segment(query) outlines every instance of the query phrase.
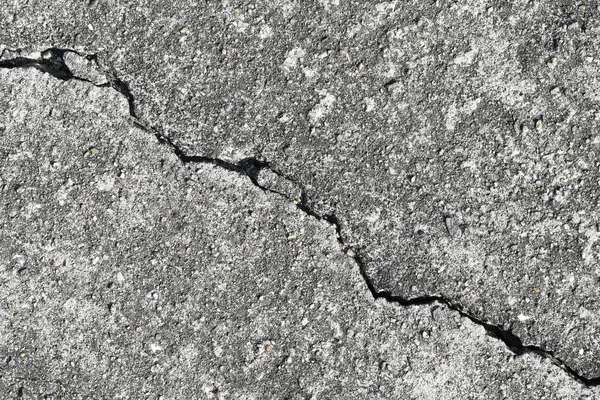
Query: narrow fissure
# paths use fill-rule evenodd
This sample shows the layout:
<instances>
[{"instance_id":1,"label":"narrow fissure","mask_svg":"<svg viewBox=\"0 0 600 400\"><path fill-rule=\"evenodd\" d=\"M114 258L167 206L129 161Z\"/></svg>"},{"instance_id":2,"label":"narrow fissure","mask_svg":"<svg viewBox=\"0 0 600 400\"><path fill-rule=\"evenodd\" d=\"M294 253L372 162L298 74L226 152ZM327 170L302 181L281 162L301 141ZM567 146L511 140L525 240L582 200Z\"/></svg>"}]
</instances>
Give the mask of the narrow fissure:
<instances>
[{"instance_id":1,"label":"narrow fissure","mask_svg":"<svg viewBox=\"0 0 600 400\"><path fill-rule=\"evenodd\" d=\"M384 298L387 302L397 304L404 307L411 306L442 304L478 325L483 327L489 335L503 342L515 355L520 356L526 354L535 354L548 359L561 368L574 379L588 387L600 386L600 377L586 378L555 356L553 352L537 346L523 344L522 340L511 331L485 321L470 314L461 306L442 296L437 295L423 296L407 299L389 292L377 290L368 276L365 263L355 250L346 244L342 236L340 223L335 215L321 215L309 207L304 190L303 189L300 201L294 202L297 208L306 214L318 220L324 220L335 227L337 235L337 240L343 252L350 250L354 253L353 257L358 266L362 278L374 299ZM293 201L284 194L270 189L259 184L256 177L262 168L267 169L284 179L290 180L280 173L271 168L268 163L251 158L245 159L236 163L232 163L221 159L201 156L187 156L169 139L155 132L154 133L158 139L169 146L183 163L205 163L212 164L225 169L246 175L252 183L263 191L277 194L289 201ZM140 125L144 129L148 129Z\"/></svg>"},{"instance_id":2,"label":"narrow fissure","mask_svg":"<svg viewBox=\"0 0 600 400\"><path fill-rule=\"evenodd\" d=\"M134 98L127 84L115 76L107 73L108 83L94 86L101 87L109 87L117 91L127 99L129 107L129 114L139 128L154 135L160 143L168 146L183 163L198 163L211 164L224 169L245 175L252 183L263 191L273 193L283 197L288 201L293 201L298 209L317 220L323 220L334 226L336 230L338 243L344 253L352 250L354 260L359 268L361 276L374 299L385 299L387 302L397 304L404 307L441 304L469 319L475 324L484 328L489 335L503 342L515 355L534 354L550 360L556 365L560 367L570 376L587 387L600 386L600 377L586 378L555 356L553 352L534 345L525 345L519 337L510 331L469 314L462 306L442 296L436 295L429 295L408 299L395 295L390 292L377 290L368 276L365 262L357 252L346 244L341 233L342 229L336 216L332 214L321 215L310 207L304 189L300 201L294 201L283 193L260 185L257 178L262 169L266 169L288 181L293 181L271 167L269 163L252 158L247 158L234 163L217 158L193 155L187 155L168 137L164 135L154 128L146 126L135 113ZM80 54L73 50L52 48L41 53L46 58L38 59L19 57L0 61L0 68L34 68L49 74L58 79L65 80L75 79L94 84L86 79L75 76L64 61L62 56L67 52ZM95 59L96 55L81 55L89 59Z\"/></svg>"}]
</instances>

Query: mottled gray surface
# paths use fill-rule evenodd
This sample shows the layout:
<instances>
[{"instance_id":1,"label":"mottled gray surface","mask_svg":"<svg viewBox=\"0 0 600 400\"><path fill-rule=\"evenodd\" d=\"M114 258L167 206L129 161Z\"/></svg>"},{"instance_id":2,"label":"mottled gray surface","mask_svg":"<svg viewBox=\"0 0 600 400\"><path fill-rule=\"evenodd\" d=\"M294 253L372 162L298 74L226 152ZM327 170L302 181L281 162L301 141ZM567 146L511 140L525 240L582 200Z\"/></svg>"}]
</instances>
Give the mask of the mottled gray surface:
<instances>
[{"instance_id":1,"label":"mottled gray surface","mask_svg":"<svg viewBox=\"0 0 600 400\"><path fill-rule=\"evenodd\" d=\"M407 299L439 295L474 317L516 334L525 345L535 346L563 361L582 377L600 379L599 258L599 175L600 11L597 0L584 3L548 0L523 2L493 1L372 2L343 0L223 2L139 0L63 1L33 0L9 2L0 7L0 60L41 59L48 68L48 47L77 50L62 54L72 74L98 85L112 85L135 96L135 113L144 125L155 128L189 156L216 157L233 163L250 157L270 164L257 178L256 182L301 203L315 214L336 216L344 243L358 256L374 289ZM127 110L125 98L107 87L101 89L104 107L114 107L117 101ZM31 98L31 107L56 107L53 96L46 101ZM19 119L5 112L6 125ZM104 129L89 134L97 141ZM138 243L128 232L126 243ZM167 178L157 171L156 182ZM215 227L216 238L226 231ZM95 170L87 176L101 179ZM126 128L113 128L120 136ZM5 90L17 90L11 82Z\"/></svg>"},{"instance_id":2,"label":"mottled gray surface","mask_svg":"<svg viewBox=\"0 0 600 400\"><path fill-rule=\"evenodd\" d=\"M335 214L342 225L344 238L360 254L376 287L406 298L438 294L462 306L477 317L516 332L525 342L551 351L588 378L600 376L597 225L598 163L599 23L598 2L544 1L518 2L467 1L353 2L339 0L302 2L286 1L229 2L100 0L65 2L36 1L10 3L0 9L0 43L3 48L39 50L50 47L64 47L99 56L101 64L130 86L140 118L175 141L187 154L217 157L235 162L248 157L261 158L305 189L307 202L320 214Z\"/></svg>"},{"instance_id":3,"label":"mottled gray surface","mask_svg":"<svg viewBox=\"0 0 600 400\"><path fill-rule=\"evenodd\" d=\"M246 176L210 164L181 162L168 146L159 143L153 135L132 125L126 100L114 90L72 80L65 82L32 69L0 69L1 182L0 225L0 352L4 360L0 370L0 390L5 398L22 398L279 399L486 399L595 398L597 391L586 388L548 360L532 354L517 357L483 329L441 304L405 307L372 298L353 258L341 252L334 227L305 214L290 201L252 185Z\"/></svg>"}]
</instances>

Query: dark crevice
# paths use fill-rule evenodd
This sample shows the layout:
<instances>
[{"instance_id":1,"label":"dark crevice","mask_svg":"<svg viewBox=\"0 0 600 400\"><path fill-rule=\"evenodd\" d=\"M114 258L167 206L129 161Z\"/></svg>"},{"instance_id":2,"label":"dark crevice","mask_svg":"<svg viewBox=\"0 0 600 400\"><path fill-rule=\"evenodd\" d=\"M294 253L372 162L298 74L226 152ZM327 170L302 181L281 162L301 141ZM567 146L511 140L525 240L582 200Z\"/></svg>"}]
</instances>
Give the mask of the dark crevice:
<instances>
[{"instance_id":1,"label":"dark crevice","mask_svg":"<svg viewBox=\"0 0 600 400\"><path fill-rule=\"evenodd\" d=\"M436 295L428 295L407 299L386 291L378 291L373 284L367 273L366 264L351 246L347 245L341 233L341 225L337 217L333 214L321 215L310 207L304 190L302 190L300 202L295 202L297 208L306 214L318 220L323 220L334 226L337 234L337 239L342 251L346 253L350 250L354 253L353 257L359 268L360 273L369 291L374 299L384 299L388 302L400 305L404 307L442 304L485 329L487 334L503 342L515 355L534 354L550 360L569 374L572 378L589 387L600 386L600 377L586 378L555 356L553 352L534 345L525 345L520 338L511 331L476 317L466 311L461 305L457 304L442 296ZM277 194L292 202L285 194L270 189L259 184L257 178L262 169L267 169L284 179L289 180L286 176L275 170L266 162L251 158L247 158L235 163L216 158L201 156L188 156L175 144L168 138L152 130L160 142L167 144L183 163L206 163L215 165L230 171L246 175L254 185L264 191Z\"/></svg>"},{"instance_id":2,"label":"dark crevice","mask_svg":"<svg viewBox=\"0 0 600 400\"><path fill-rule=\"evenodd\" d=\"M41 52L42 58L38 59L34 59L20 56L10 59L4 60L0 59L0 68L5 68L9 69L16 68L34 68L42 72L47 73L58 79L66 81L73 79L87 82L98 87L111 87L126 98L128 103L130 115L137 120L134 104L135 99L127 83L118 78L113 72L104 72L108 83L96 85L92 82L84 78L74 75L64 60L64 54L69 53L77 54L98 65L98 58L96 54L85 55L71 49L54 48L50 48Z\"/></svg>"},{"instance_id":3,"label":"dark crevice","mask_svg":"<svg viewBox=\"0 0 600 400\"><path fill-rule=\"evenodd\" d=\"M469 313L461 306L442 296L436 295L428 295L407 299L386 291L379 291L374 287L372 280L368 277L366 265L356 251L346 244L341 233L341 226L336 216L332 214L326 215L320 215L308 205L304 189L300 201L296 203L296 207L306 214L318 220L326 221L335 227L337 235L337 239L342 251L346 252L350 250L354 253L353 257L359 268L360 273L369 291L374 299L384 299L388 302L400 305L404 307L442 304L485 329L487 334L503 342L515 355L534 354L550 360L565 371L574 379L586 386L600 386L600 377L586 378L555 356L553 352L534 345L525 345L519 337L509 330L505 329L476 317ZM225 169L246 175L254 185L267 192L275 193L290 201L288 197L281 193L260 185L256 179L261 169L268 169L282 178L287 179L284 175L272 169L267 162L261 161L251 158L247 158L236 163L232 163L221 159L201 156L186 156L172 141L157 134L160 141L169 145L183 163L209 163Z\"/></svg>"},{"instance_id":4,"label":"dark crevice","mask_svg":"<svg viewBox=\"0 0 600 400\"><path fill-rule=\"evenodd\" d=\"M96 86L103 87L109 86L118 92L125 97L128 103L129 113L132 117L136 119L138 118L135 111L134 103L135 99L127 83L126 83L111 73L107 73L106 76L108 80L108 84L98 85Z\"/></svg>"},{"instance_id":5,"label":"dark crevice","mask_svg":"<svg viewBox=\"0 0 600 400\"><path fill-rule=\"evenodd\" d=\"M64 54L70 50L54 48L50 48L42 52L42 59L34 59L20 56L12 59L0 60L0 68L34 68L49 74L58 79L63 80L69 80L74 78L73 74L64 62Z\"/></svg>"},{"instance_id":6,"label":"dark crevice","mask_svg":"<svg viewBox=\"0 0 600 400\"><path fill-rule=\"evenodd\" d=\"M442 296L436 295L428 295L407 299L387 291L378 291L373 284L367 273L366 264L356 251L346 244L343 238L339 221L335 215L320 216L306 205L303 195L303 203L298 205L299 209L316 218L324 220L332 224L336 228L338 242L344 252L352 250L354 254L354 259L358 266L362 277L374 299L384 299L388 302L398 304L404 307L409 306L435 305L435 303L443 304L486 330L487 334L503 342L515 355L520 356L526 354L535 354L549 360L567 372L572 378L589 387L600 386L600 377L588 378L582 375L555 356L553 352L534 345L525 345L521 339L511 331L490 323L472 315L461 306Z\"/></svg>"},{"instance_id":7,"label":"dark crevice","mask_svg":"<svg viewBox=\"0 0 600 400\"><path fill-rule=\"evenodd\" d=\"M338 219L334 214L322 215L310 207L305 190L301 190L301 197L299 201L295 201L284 194L259 184L258 179L261 170L266 169L286 180L292 182L301 187L296 181L277 171L267 162L251 158L246 158L234 163L213 157L188 155L169 138L161 133L157 129L146 126L136 115L134 105L134 98L127 84L115 76L107 73L108 83L95 86L102 87L110 87L120 93L127 99L129 106L129 112L136 126L154 135L160 143L168 146L183 163L200 163L209 164L247 176L252 183L263 191L277 194L289 201L293 201L298 209L310 216L327 222L335 227L337 235L337 239L342 251L351 254L369 291L374 299L384 299L390 303L397 304L404 307L442 304L478 325L484 328L489 335L503 342L515 355L534 354L550 360L556 365L560 367L570 376L587 387L600 386L600 377L586 378L555 356L553 352L534 345L525 345L521 339L511 331L490 323L467 312L463 307L440 295L428 295L407 299L386 291L378 291L369 277L367 272L366 263L351 246L347 245L341 233L342 229ZM72 50L52 48L44 51L42 59L33 59L22 57L6 60L0 60L0 68L28 68L32 67L62 80L75 79L93 83L73 75L64 61L63 57L66 52L77 53ZM91 60L95 60L95 55L85 57ZM386 86L392 85L395 81L390 81Z\"/></svg>"}]
</instances>

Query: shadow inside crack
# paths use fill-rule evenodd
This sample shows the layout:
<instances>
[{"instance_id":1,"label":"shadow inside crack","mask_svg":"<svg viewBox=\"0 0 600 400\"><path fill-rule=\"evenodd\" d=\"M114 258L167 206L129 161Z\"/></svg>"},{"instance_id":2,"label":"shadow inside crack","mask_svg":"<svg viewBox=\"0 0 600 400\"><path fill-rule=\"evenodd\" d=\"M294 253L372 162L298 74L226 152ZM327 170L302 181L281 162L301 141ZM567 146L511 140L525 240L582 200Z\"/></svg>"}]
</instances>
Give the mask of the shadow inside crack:
<instances>
[{"instance_id":1,"label":"shadow inside crack","mask_svg":"<svg viewBox=\"0 0 600 400\"><path fill-rule=\"evenodd\" d=\"M549 359L564 370L574 379L587 386L600 386L600 376L588 378L582 375L563 361L555 356L553 352L537 346L525 345L521 339L511 331L490 323L474 316L459 305L440 295L426 295L410 299L406 299L386 291L378 291L369 277L367 271L366 264L357 253L357 251L348 246L343 238L341 224L334 214L322 215L311 207L303 189L300 202L295 202L297 208L316 219L326 221L335 227L341 250L347 253L352 250L354 259L358 266L362 277L372 296L376 299L381 298L401 306L432 305L436 303L442 304L478 325L484 328L489 335L503 342L515 355L534 354ZM124 96L128 100L130 114L137 126L146 131L155 135L160 142L169 146L177 157L184 163L199 163L212 164L224 169L246 175L254 185L265 191L271 192L286 197L282 193L268 189L258 183L258 176L262 170L268 169L284 179L292 180L279 172L272 169L268 162L262 161L255 158L245 158L237 162L229 162L215 157L188 155L168 137L163 135L153 128L149 128L140 121L134 111L134 97L128 85L116 76L109 76L109 83L100 86L112 88ZM64 54L73 50L51 48L42 52L42 59L19 57L0 61L0 68L35 68L58 79L65 80L75 79L84 80L74 75L64 61Z\"/></svg>"},{"instance_id":2,"label":"shadow inside crack","mask_svg":"<svg viewBox=\"0 0 600 400\"><path fill-rule=\"evenodd\" d=\"M34 68L42 72L47 73L56 78L62 80L69 80L74 78L74 75L65 63L63 55L70 50L51 48L42 52L42 58L38 59L34 59L26 57L19 56L15 58L4 60L0 60L0 68Z\"/></svg>"}]
</instances>

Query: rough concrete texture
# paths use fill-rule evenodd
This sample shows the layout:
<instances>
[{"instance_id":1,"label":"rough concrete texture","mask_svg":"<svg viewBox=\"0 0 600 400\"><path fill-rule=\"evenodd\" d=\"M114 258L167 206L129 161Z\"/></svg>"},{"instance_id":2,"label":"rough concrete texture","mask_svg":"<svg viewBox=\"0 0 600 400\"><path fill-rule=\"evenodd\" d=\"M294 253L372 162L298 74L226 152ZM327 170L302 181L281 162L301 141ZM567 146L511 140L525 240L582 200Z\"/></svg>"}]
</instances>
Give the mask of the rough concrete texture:
<instances>
[{"instance_id":1,"label":"rough concrete texture","mask_svg":"<svg viewBox=\"0 0 600 400\"><path fill-rule=\"evenodd\" d=\"M127 100L116 91L73 80L64 82L32 69L1 70L0 76L2 143L1 275L0 350L5 358L1 371L0 384L5 397L45 398L332 398L425 399L448 398L593 398L595 392L579 383L549 359L533 354L515 356L502 342L487 335L485 329L441 304L404 307L382 299L374 301L354 259L341 252L334 227L302 212L292 202L256 186L243 174L206 163L183 163L170 148L130 121Z\"/></svg>"},{"instance_id":2,"label":"rough concrete texture","mask_svg":"<svg viewBox=\"0 0 600 400\"><path fill-rule=\"evenodd\" d=\"M354 256L363 292L394 303L393 313L431 307L454 310L501 340L485 337L495 346L511 347L518 356L518 375L526 382L543 363L560 363L561 373L590 387L600 382L600 282L598 228L600 89L600 9L597 2L543 1L416 1L370 2L345 0L221 2L143 0L37 1L13 2L0 7L0 66L7 79L2 88L8 93L43 84L85 88L96 100L71 93L59 97L25 96L31 104L5 106L3 125L31 123L17 114L43 106L56 111L60 126L76 123L83 128L68 130L71 138L92 124L111 126L115 136L145 137L121 152L142 157L135 165L136 174L160 151L180 169L155 172L147 183L172 182L190 168L209 168L207 174L244 202L288 204L259 219L265 222L304 214L303 227L333 225L332 247ZM183 210L192 206L184 199L158 207L165 224L181 224L156 233L156 239L183 235L188 221L215 231L208 244L238 236L239 246L251 248L252 238L233 222L239 207L226 201L225 226ZM475 381L445 398L503 398L493 374L517 364L491 362L488 366L461 365L455 381L485 374L491 392L486 394ZM413 329L387 326L378 310L379 323L354 320L374 342L400 340L396 352L412 353L408 339ZM281 254L270 259L258 245L240 258L267 257L269 268L288 270L291 262ZM311 275L333 302L343 307L346 290L326 289L320 268ZM459 341L471 358L480 360L482 348L473 335ZM215 198L194 191L192 203L206 204L201 213L213 212ZM153 246L128 230L121 233L127 246ZM140 189L146 196L185 195L180 189L154 189ZM344 383L341 394L314 394L318 398L363 396ZM56 148L67 161L78 154L64 138ZM203 273L201 283L217 285L234 278ZM45 71L18 82L16 77L32 67ZM104 139L107 127L88 133L90 142ZM100 183L100 171L74 170ZM95 246L99 240L76 235L82 246ZM133 212L117 220L124 227L139 216ZM531 394L523 387L505 398L525 398ZM93 199L89 210L107 211L100 199ZM434 397L436 382L417 385ZM116 233L105 220L93 231ZM408 377L392 379L408 393ZM201 247L200 233L190 233L190 243ZM558 391L544 387L543 396L561 396ZM319 245L311 244L304 251L320 255ZM252 262L250 280L263 271ZM287 379L265 371L264 380ZM135 251L122 249L119 258L132 257ZM51 213L51 217L68 219L64 210ZM102 105L99 111L90 111L93 100ZM163 144L147 144L155 134ZM369 356L349 344L359 358ZM5 135L0 146L13 149ZM156 280L174 279L165 271ZM51 200L33 202L50 208ZM129 114L137 124L124 124ZM274 234L261 228L261 238ZM442 324L449 335L457 329ZM89 147L87 161L97 154ZM242 251L231 243L228 252ZM177 283L192 285L191 277ZM257 398L274 396L258 391ZM170 216L172 209L186 217Z\"/></svg>"}]
</instances>

